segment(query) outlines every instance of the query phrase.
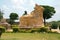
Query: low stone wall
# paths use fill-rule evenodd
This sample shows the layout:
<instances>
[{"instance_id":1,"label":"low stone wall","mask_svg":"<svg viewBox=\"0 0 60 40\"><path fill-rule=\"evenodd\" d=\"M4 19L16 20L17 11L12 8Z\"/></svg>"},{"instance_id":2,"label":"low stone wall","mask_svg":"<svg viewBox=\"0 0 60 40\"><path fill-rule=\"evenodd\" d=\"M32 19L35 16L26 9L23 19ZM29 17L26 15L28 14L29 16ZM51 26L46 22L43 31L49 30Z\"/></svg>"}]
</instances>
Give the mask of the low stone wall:
<instances>
[{"instance_id":1,"label":"low stone wall","mask_svg":"<svg viewBox=\"0 0 60 40\"><path fill-rule=\"evenodd\" d=\"M60 33L60 30L58 29L51 29L52 32L56 32Z\"/></svg>"}]
</instances>

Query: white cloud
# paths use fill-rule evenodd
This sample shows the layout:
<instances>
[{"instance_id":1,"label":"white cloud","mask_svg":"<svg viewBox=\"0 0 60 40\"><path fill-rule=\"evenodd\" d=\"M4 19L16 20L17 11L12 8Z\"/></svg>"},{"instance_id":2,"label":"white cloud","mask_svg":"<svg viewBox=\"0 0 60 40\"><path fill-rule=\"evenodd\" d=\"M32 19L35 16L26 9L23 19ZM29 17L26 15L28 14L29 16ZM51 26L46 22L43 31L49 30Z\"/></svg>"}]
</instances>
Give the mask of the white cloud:
<instances>
[{"instance_id":1,"label":"white cloud","mask_svg":"<svg viewBox=\"0 0 60 40\"><path fill-rule=\"evenodd\" d=\"M10 1L14 4L13 5L19 6L17 5L22 5L26 2L23 0L12 0Z\"/></svg>"},{"instance_id":2,"label":"white cloud","mask_svg":"<svg viewBox=\"0 0 60 40\"><path fill-rule=\"evenodd\" d=\"M13 10L14 9L15 9L23 11L28 10L30 13L30 10L33 10L29 8L33 8L35 4L35 1L33 0L11 0Z\"/></svg>"},{"instance_id":3,"label":"white cloud","mask_svg":"<svg viewBox=\"0 0 60 40\"><path fill-rule=\"evenodd\" d=\"M30 0L30 5L34 6L35 5L35 1L34 0Z\"/></svg>"},{"instance_id":4,"label":"white cloud","mask_svg":"<svg viewBox=\"0 0 60 40\"><path fill-rule=\"evenodd\" d=\"M26 4L25 3L25 0L11 0L12 6L13 9L24 10L25 9L22 5Z\"/></svg>"},{"instance_id":5,"label":"white cloud","mask_svg":"<svg viewBox=\"0 0 60 40\"><path fill-rule=\"evenodd\" d=\"M16 10L21 10L22 12L25 8L21 6L13 6L12 8Z\"/></svg>"}]
</instances>

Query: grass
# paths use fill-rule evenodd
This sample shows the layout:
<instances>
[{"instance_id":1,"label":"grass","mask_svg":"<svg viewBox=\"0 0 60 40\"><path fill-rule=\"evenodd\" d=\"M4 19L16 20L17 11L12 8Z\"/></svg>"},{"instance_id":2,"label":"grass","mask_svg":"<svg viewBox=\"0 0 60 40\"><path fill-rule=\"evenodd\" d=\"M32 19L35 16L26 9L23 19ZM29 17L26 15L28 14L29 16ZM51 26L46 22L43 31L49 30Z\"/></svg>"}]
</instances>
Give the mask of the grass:
<instances>
[{"instance_id":1,"label":"grass","mask_svg":"<svg viewBox=\"0 0 60 40\"><path fill-rule=\"evenodd\" d=\"M3 33L0 39L1 40L60 40L60 34L52 33Z\"/></svg>"}]
</instances>

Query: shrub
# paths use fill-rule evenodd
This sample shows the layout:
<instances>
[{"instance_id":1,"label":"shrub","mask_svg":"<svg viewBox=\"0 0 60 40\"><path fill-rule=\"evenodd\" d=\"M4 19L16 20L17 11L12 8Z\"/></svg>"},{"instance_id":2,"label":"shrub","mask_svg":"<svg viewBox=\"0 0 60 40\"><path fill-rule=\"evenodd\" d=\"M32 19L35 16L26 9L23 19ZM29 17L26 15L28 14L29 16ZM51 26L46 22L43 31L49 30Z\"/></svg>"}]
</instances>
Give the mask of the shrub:
<instances>
[{"instance_id":1,"label":"shrub","mask_svg":"<svg viewBox=\"0 0 60 40\"><path fill-rule=\"evenodd\" d=\"M13 28L13 32L17 32L26 33L30 33L32 31L29 29L24 29L20 28L22 29L17 28Z\"/></svg>"},{"instance_id":2,"label":"shrub","mask_svg":"<svg viewBox=\"0 0 60 40\"><path fill-rule=\"evenodd\" d=\"M18 28L13 28L13 32L19 32Z\"/></svg>"},{"instance_id":3,"label":"shrub","mask_svg":"<svg viewBox=\"0 0 60 40\"><path fill-rule=\"evenodd\" d=\"M12 27L17 27L19 25L12 25Z\"/></svg>"},{"instance_id":4,"label":"shrub","mask_svg":"<svg viewBox=\"0 0 60 40\"><path fill-rule=\"evenodd\" d=\"M49 30L47 28L43 27L41 28L40 28L39 32L47 32Z\"/></svg>"},{"instance_id":5,"label":"shrub","mask_svg":"<svg viewBox=\"0 0 60 40\"><path fill-rule=\"evenodd\" d=\"M29 28L31 29L27 28L19 28L21 29L17 28L13 28L13 32L17 32L26 33L32 33L39 32L37 33L42 32L47 32L48 30L49 29L42 27L44 28Z\"/></svg>"},{"instance_id":6,"label":"shrub","mask_svg":"<svg viewBox=\"0 0 60 40\"><path fill-rule=\"evenodd\" d=\"M5 30L5 27L1 26L0 25L0 29L4 34Z\"/></svg>"},{"instance_id":7,"label":"shrub","mask_svg":"<svg viewBox=\"0 0 60 40\"><path fill-rule=\"evenodd\" d=\"M19 32L26 33L32 33L39 32L37 33L42 32L47 32L48 30L49 29L42 27L44 28L37 28L25 29L20 29Z\"/></svg>"},{"instance_id":8,"label":"shrub","mask_svg":"<svg viewBox=\"0 0 60 40\"><path fill-rule=\"evenodd\" d=\"M59 24L59 28L60 30L60 26Z\"/></svg>"},{"instance_id":9,"label":"shrub","mask_svg":"<svg viewBox=\"0 0 60 40\"><path fill-rule=\"evenodd\" d=\"M4 33L5 32L5 28L0 28L0 30Z\"/></svg>"},{"instance_id":10,"label":"shrub","mask_svg":"<svg viewBox=\"0 0 60 40\"><path fill-rule=\"evenodd\" d=\"M23 33L27 32L23 29L20 29L19 32Z\"/></svg>"},{"instance_id":11,"label":"shrub","mask_svg":"<svg viewBox=\"0 0 60 40\"><path fill-rule=\"evenodd\" d=\"M19 32L19 28L18 25L12 25L13 32Z\"/></svg>"},{"instance_id":12,"label":"shrub","mask_svg":"<svg viewBox=\"0 0 60 40\"><path fill-rule=\"evenodd\" d=\"M53 24L52 22L51 28L53 29L57 29L58 25L58 23L54 22Z\"/></svg>"},{"instance_id":13,"label":"shrub","mask_svg":"<svg viewBox=\"0 0 60 40\"><path fill-rule=\"evenodd\" d=\"M32 28L31 31L31 33L39 32L40 28Z\"/></svg>"}]
</instances>

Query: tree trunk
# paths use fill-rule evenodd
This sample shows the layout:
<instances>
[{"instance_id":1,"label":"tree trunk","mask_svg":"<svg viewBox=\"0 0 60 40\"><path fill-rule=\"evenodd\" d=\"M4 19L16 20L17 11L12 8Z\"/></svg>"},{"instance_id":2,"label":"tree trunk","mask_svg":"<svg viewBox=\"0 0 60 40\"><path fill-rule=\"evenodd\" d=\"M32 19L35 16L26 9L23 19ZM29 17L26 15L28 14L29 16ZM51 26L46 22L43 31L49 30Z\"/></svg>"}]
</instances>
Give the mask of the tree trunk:
<instances>
[{"instance_id":1,"label":"tree trunk","mask_svg":"<svg viewBox=\"0 0 60 40\"><path fill-rule=\"evenodd\" d=\"M46 21L44 17L44 25L46 25Z\"/></svg>"}]
</instances>

